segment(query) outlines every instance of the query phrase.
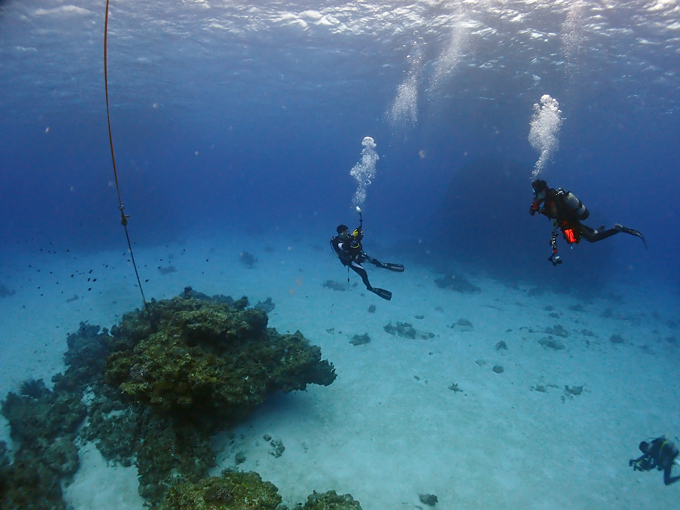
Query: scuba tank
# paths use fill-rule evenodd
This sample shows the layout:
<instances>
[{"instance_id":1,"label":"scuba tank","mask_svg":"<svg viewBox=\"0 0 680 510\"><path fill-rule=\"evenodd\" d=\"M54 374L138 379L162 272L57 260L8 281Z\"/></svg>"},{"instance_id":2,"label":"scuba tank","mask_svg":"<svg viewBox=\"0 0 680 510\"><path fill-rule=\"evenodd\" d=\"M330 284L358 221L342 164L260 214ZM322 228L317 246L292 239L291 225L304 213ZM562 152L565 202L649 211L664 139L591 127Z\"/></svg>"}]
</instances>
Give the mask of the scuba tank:
<instances>
[{"instance_id":1,"label":"scuba tank","mask_svg":"<svg viewBox=\"0 0 680 510\"><path fill-rule=\"evenodd\" d=\"M583 204L574 194L569 191L564 191L561 187L558 191L558 195L561 199L561 203L568 209L580 220L586 220L589 216L589 211Z\"/></svg>"}]
</instances>

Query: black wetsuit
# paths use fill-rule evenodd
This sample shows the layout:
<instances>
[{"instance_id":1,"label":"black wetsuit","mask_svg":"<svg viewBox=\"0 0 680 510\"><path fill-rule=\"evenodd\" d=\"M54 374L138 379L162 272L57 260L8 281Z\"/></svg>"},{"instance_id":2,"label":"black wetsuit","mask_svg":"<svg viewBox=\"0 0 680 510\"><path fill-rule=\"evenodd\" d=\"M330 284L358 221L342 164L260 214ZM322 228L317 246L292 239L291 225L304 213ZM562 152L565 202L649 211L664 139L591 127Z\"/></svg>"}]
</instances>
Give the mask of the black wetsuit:
<instances>
[{"instance_id":1,"label":"black wetsuit","mask_svg":"<svg viewBox=\"0 0 680 510\"><path fill-rule=\"evenodd\" d=\"M629 461L629 465L633 465L635 470L648 471L655 468L664 471L664 481L665 485L669 485L680 479L680 475L673 477L671 475L674 461L680 452L673 442L666 440L663 436L653 440L649 443L644 442L640 444L641 451L644 444L648 448L643 451L643 455L638 458Z\"/></svg>"},{"instance_id":2,"label":"black wetsuit","mask_svg":"<svg viewBox=\"0 0 680 510\"><path fill-rule=\"evenodd\" d=\"M341 236L336 236L330 241L333 249L344 266L348 266L360 276L364 284L368 290L373 290L368 278L366 270L361 266L361 262L368 261L379 267L383 267L383 264L376 259L370 257L363 251L361 242L350 236L343 239Z\"/></svg>"},{"instance_id":3,"label":"black wetsuit","mask_svg":"<svg viewBox=\"0 0 680 510\"><path fill-rule=\"evenodd\" d=\"M621 232L615 228L604 230L597 230L581 223L575 211L568 207L563 201L563 195L553 188L549 188L546 193L546 197L540 202L535 204L538 206L541 202L543 207L537 210L550 219L555 220L563 235L568 243L578 243L582 237L592 243L605 239Z\"/></svg>"}]
</instances>

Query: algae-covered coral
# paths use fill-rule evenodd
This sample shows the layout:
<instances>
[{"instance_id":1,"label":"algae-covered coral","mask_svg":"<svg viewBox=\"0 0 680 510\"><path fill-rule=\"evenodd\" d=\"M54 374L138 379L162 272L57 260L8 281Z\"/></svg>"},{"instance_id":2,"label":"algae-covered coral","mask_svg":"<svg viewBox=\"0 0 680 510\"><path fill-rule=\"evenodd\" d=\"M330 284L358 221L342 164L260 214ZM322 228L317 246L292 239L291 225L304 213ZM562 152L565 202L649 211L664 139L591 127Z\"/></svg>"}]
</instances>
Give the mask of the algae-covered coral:
<instances>
[{"instance_id":1,"label":"algae-covered coral","mask_svg":"<svg viewBox=\"0 0 680 510\"><path fill-rule=\"evenodd\" d=\"M188 290L183 295L169 300L151 302L146 310L126 314L118 327L112 328L113 352L109 357L105 369L105 380L133 400L147 405L163 415L180 415L190 418L195 416L204 421L207 417L232 420L241 418L266 399L267 395L276 391L304 390L309 383L328 385L336 378L331 364L321 358L320 348L310 345L300 332L282 335L267 326L268 318L264 310L246 309L213 300L198 299Z\"/></svg>"},{"instance_id":2,"label":"algae-covered coral","mask_svg":"<svg viewBox=\"0 0 680 510\"><path fill-rule=\"evenodd\" d=\"M315 492L309 496L302 509L303 510L363 510L359 502L353 499L353 497L349 494L339 495L334 491L333 490L320 494Z\"/></svg>"},{"instance_id":3,"label":"algae-covered coral","mask_svg":"<svg viewBox=\"0 0 680 510\"><path fill-rule=\"evenodd\" d=\"M257 472L226 472L220 477L212 477L206 478L197 483L188 482L179 484L171 488L166 494L160 506L160 510L275 510L282 500L277 488L272 483L263 481Z\"/></svg>"},{"instance_id":4,"label":"algae-covered coral","mask_svg":"<svg viewBox=\"0 0 680 510\"><path fill-rule=\"evenodd\" d=\"M66 508L61 498L60 481L68 481L78 468L77 448L74 443L78 427L88 418L87 425L78 432L84 440L93 441L106 459L126 465L136 464L139 475L139 493L153 505L159 504L169 489L201 482L216 459L209 436L246 416L272 392L305 389L307 384L331 384L336 377L332 364L322 359L320 349L309 344L302 334L282 335L267 326L268 319L265 311L249 309L247 297L235 301L227 296L207 297L188 288L175 299L149 302L145 309L129 313L110 331L83 322L77 332L69 335L65 359L68 369L54 377L54 391L47 389L41 381L25 384L20 395L10 393L2 405L2 411L9 421L15 446L13 463L8 462L4 444L0 444L0 500L14 508ZM225 502L227 493L215 490L213 503ZM270 508L252 506L226 508Z\"/></svg>"},{"instance_id":5,"label":"algae-covered coral","mask_svg":"<svg viewBox=\"0 0 680 510\"><path fill-rule=\"evenodd\" d=\"M263 482L259 474L252 472L233 472L223 472L222 477L214 477L206 478L197 483L182 483L170 489L159 506L159 510L275 510L281 502L282 498L278 493L278 489L271 482ZM333 490L323 493L315 492L308 497L304 505L300 504L295 507L300 510L362 510L360 503L349 494L339 495Z\"/></svg>"},{"instance_id":6,"label":"algae-covered coral","mask_svg":"<svg viewBox=\"0 0 680 510\"><path fill-rule=\"evenodd\" d=\"M74 443L77 428L86 415L86 409L78 397L67 393L50 391L41 380L25 382L18 394L10 393L2 403L2 413L9 420L12 439L16 447L11 465L5 455L5 444L0 442L0 508L29 510L44 508L58 510L67 508L62 500L61 481L69 482L79 467L78 451Z\"/></svg>"},{"instance_id":7,"label":"algae-covered coral","mask_svg":"<svg viewBox=\"0 0 680 510\"><path fill-rule=\"evenodd\" d=\"M210 298L187 288L181 296L168 300L150 302L144 311L136 311L125 315L120 324L112 328L110 340L111 353L104 369L104 380L134 404L126 414L104 415L100 413L95 419L101 430L114 431L131 427L138 438L134 446L140 481L140 494L156 503L177 480L198 482L215 463L209 435L243 418L273 392L305 389L307 384L331 384L335 378L334 367L321 358L320 348L310 345L299 331L292 335L282 335L267 326L268 320L265 311L246 308L249 301L245 297L236 301L222 296ZM90 437L117 456L121 453L107 437L93 433Z\"/></svg>"}]
</instances>

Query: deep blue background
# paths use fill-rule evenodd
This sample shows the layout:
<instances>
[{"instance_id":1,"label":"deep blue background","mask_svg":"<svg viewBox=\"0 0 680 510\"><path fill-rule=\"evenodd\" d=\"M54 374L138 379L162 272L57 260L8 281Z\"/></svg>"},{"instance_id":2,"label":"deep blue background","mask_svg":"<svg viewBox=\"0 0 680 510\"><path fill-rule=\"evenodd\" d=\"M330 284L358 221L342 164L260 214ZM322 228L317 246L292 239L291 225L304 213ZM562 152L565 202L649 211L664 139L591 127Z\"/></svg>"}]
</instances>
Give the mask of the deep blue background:
<instances>
[{"instance_id":1,"label":"deep blue background","mask_svg":"<svg viewBox=\"0 0 680 510\"><path fill-rule=\"evenodd\" d=\"M414 125L392 126L386 119L398 86L408 72L407 55L413 35L380 42L368 36L307 40L288 27L246 41L227 37L219 43L226 53L214 59L208 50L198 56L183 56L183 41L142 32L135 41L118 41L110 34L110 83L112 124L121 190L134 242L142 246L167 243L199 233L242 232L244 236L287 233L325 242L338 224L355 222L351 200L356 185L348 172L360 158L362 137L373 136L380 156L377 175L364 206L368 248L439 267L462 267L501 277L592 290L613 276L680 283L677 265L679 213L680 124L670 104L677 104L678 90L643 76L623 75L616 61L582 51L575 72L550 62L539 68L526 53L513 53L512 34L472 42L461 64L436 92L427 89L441 44L435 37L424 48L418 88L418 122ZM91 250L124 248L109 148L98 39L100 20L87 51L83 73L93 87L80 89L77 75L68 90L73 96L55 109L41 82L33 99L28 91L22 103L4 103L0 126L2 245L33 249L53 245ZM572 250L559 243L566 264L554 269L547 261L551 225L545 218L527 215L531 201L530 174L538 155L527 140L534 105L545 92L559 100L564 120L559 136L560 146L542 175L551 185L571 190L589 207L591 227L618 222L644 232L650 250L633 237L621 235L597 245L585 243ZM134 59L136 50L144 56L152 44L165 57L146 67ZM650 62L672 70L679 58L649 51ZM559 31L560 16L545 14L546 27ZM493 56L504 63L491 71L479 66ZM609 13L611 23L628 24L628 18ZM557 43L547 43L544 55L559 53ZM124 11L111 22L125 26ZM33 78L49 82L49 72Z\"/></svg>"}]
</instances>

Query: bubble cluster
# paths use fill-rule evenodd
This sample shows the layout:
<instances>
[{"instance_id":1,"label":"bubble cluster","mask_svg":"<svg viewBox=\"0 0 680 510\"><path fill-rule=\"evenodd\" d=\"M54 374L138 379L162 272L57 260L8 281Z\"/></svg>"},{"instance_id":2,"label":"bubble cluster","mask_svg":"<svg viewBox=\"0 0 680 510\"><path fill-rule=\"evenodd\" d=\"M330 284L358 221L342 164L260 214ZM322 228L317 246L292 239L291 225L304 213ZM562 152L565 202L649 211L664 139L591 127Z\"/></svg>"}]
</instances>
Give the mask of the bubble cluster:
<instances>
[{"instance_id":1,"label":"bubble cluster","mask_svg":"<svg viewBox=\"0 0 680 510\"><path fill-rule=\"evenodd\" d=\"M363 204L366 198L366 192L376 175L376 164L379 158L378 154L375 150L376 144L373 138L366 136L362 142L363 148L361 154L361 160L350 170L350 175L356 179L358 184L353 199L353 204L358 205Z\"/></svg>"},{"instance_id":2,"label":"bubble cluster","mask_svg":"<svg viewBox=\"0 0 680 510\"><path fill-rule=\"evenodd\" d=\"M569 6L566 18L562 25L560 38L562 51L566 62L566 70L572 80L573 78L574 67L576 63L578 54L583 50L585 40L584 31L585 3L580 0L574 0Z\"/></svg>"},{"instance_id":3,"label":"bubble cluster","mask_svg":"<svg viewBox=\"0 0 680 510\"><path fill-rule=\"evenodd\" d=\"M413 125L417 123L418 115L418 111L417 102L418 98L417 83L417 74L411 74L397 87L397 94L387 117L392 126L400 126Z\"/></svg>"},{"instance_id":4,"label":"bubble cluster","mask_svg":"<svg viewBox=\"0 0 680 510\"><path fill-rule=\"evenodd\" d=\"M409 125L416 125L418 118L418 83L422 68L424 41L420 38L412 44L411 51L407 58L409 65L409 69L407 75L397 89L397 94L390 110L387 114L387 119L393 127L405 127Z\"/></svg>"},{"instance_id":5,"label":"bubble cluster","mask_svg":"<svg viewBox=\"0 0 680 510\"><path fill-rule=\"evenodd\" d=\"M530 126L530 131L528 139L534 149L541 154L535 165L532 175L534 179L538 177L553 154L559 147L558 135L562 123L561 112L558 101L553 98L550 95L546 94L541 97L540 103L534 104L534 114Z\"/></svg>"},{"instance_id":6,"label":"bubble cluster","mask_svg":"<svg viewBox=\"0 0 680 510\"><path fill-rule=\"evenodd\" d=\"M434 94L441 87L444 82L452 77L469 47L469 43L468 22L459 14L453 21L451 25L451 32L449 40L447 44L437 60L429 89L429 94Z\"/></svg>"}]
</instances>

